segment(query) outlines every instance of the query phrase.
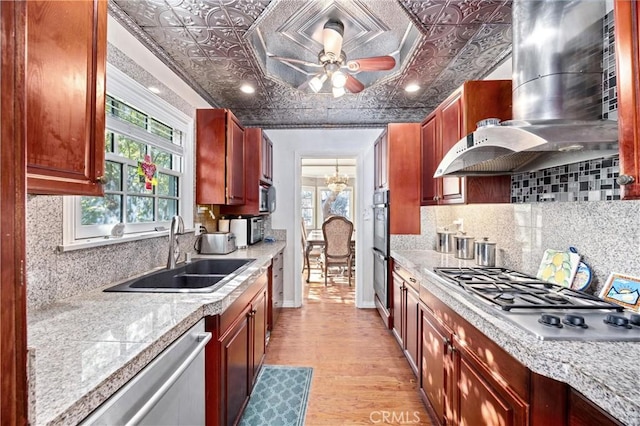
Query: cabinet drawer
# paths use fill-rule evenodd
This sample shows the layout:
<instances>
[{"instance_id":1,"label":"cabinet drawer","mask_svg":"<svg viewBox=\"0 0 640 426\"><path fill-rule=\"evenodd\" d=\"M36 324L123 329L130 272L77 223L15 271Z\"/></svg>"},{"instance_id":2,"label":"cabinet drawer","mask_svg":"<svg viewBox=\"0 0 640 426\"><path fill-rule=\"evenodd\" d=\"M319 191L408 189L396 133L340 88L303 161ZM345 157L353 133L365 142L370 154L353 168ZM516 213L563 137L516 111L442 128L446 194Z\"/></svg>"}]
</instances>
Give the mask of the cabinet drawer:
<instances>
[{"instance_id":1,"label":"cabinet drawer","mask_svg":"<svg viewBox=\"0 0 640 426\"><path fill-rule=\"evenodd\" d=\"M419 292L420 284L418 280L407 270L395 262L393 268L393 273L403 280L408 286L412 288L417 292Z\"/></svg>"},{"instance_id":2,"label":"cabinet drawer","mask_svg":"<svg viewBox=\"0 0 640 426\"><path fill-rule=\"evenodd\" d=\"M263 290L267 284L268 280L266 273L256 279L255 283L252 283L248 289L244 291L242 295L237 299L220 315L219 324L220 336L223 336L234 323L243 310L247 307L258 293Z\"/></svg>"}]
</instances>

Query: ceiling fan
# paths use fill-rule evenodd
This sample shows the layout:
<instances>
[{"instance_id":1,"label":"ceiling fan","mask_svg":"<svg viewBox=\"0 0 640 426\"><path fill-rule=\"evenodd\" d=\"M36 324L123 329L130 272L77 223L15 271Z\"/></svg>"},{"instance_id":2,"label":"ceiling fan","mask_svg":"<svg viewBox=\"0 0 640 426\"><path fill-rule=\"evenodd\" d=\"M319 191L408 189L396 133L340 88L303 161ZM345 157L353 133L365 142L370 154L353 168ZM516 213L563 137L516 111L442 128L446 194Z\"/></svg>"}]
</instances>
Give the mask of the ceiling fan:
<instances>
[{"instance_id":1,"label":"ceiling fan","mask_svg":"<svg viewBox=\"0 0 640 426\"><path fill-rule=\"evenodd\" d=\"M320 92L326 81L330 81L333 97L340 97L347 92L354 93L359 93L365 88L364 84L351 74L363 71L384 71L393 69L396 64L395 58L389 55L347 60L346 56L342 49L344 26L342 21L331 19L324 24L322 35L324 49L319 52L317 63L301 60L268 55L274 59L291 64L299 64L309 67L324 69L302 85L308 85L314 93Z\"/></svg>"}]
</instances>

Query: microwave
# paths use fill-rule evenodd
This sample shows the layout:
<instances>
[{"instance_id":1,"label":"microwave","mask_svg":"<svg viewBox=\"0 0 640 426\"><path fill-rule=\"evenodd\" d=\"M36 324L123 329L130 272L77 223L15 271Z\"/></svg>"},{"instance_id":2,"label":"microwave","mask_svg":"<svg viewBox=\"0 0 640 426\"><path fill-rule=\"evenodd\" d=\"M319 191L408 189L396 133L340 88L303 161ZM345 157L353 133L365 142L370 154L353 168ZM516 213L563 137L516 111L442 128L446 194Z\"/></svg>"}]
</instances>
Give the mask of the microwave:
<instances>
[{"instance_id":1,"label":"microwave","mask_svg":"<svg viewBox=\"0 0 640 426\"><path fill-rule=\"evenodd\" d=\"M260 185L259 188L259 212L262 213L269 213L269 187L264 185Z\"/></svg>"},{"instance_id":2,"label":"microwave","mask_svg":"<svg viewBox=\"0 0 640 426\"><path fill-rule=\"evenodd\" d=\"M263 240L264 236L264 218L260 216L248 218L247 223L247 244L251 245L259 242Z\"/></svg>"}]
</instances>

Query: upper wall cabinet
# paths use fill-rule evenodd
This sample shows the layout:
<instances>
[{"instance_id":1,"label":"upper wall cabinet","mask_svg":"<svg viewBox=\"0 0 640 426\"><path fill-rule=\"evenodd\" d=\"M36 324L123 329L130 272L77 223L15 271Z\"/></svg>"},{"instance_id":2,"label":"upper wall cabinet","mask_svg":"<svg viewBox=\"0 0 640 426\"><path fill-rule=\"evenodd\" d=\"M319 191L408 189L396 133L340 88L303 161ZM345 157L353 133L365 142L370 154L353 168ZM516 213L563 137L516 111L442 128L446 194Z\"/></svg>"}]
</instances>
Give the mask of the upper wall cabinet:
<instances>
[{"instance_id":1,"label":"upper wall cabinet","mask_svg":"<svg viewBox=\"0 0 640 426\"><path fill-rule=\"evenodd\" d=\"M630 183L621 182L621 194L623 199L640 199L640 193L640 48L639 44L640 36L640 4L634 1L622 0L616 0L614 5L615 25L615 41L617 76L618 114L620 165L620 179L634 178Z\"/></svg>"},{"instance_id":2,"label":"upper wall cabinet","mask_svg":"<svg viewBox=\"0 0 640 426\"><path fill-rule=\"evenodd\" d=\"M375 189L389 189L389 206L390 234L420 234L420 186L416 184L420 179L420 123L390 123L375 143L374 150L375 167L374 171Z\"/></svg>"},{"instance_id":3,"label":"upper wall cabinet","mask_svg":"<svg viewBox=\"0 0 640 426\"><path fill-rule=\"evenodd\" d=\"M264 134L260 128L260 136L261 141L260 158L261 156L260 165L260 170L261 174L260 179L261 182L267 185L272 185L273 181L273 144L271 140Z\"/></svg>"},{"instance_id":4,"label":"upper wall cabinet","mask_svg":"<svg viewBox=\"0 0 640 426\"><path fill-rule=\"evenodd\" d=\"M422 184L421 205L472 203L505 203L510 201L510 176L467 177L463 178L455 177L433 178L436 168L449 149L463 137L475 130L477 121L487 118L511 119L511 80L485 80L481 81L467 81L434 110L422 123L421 132Z\"/></svg>"},{"instance_id":5,"label":"upper wall cabinet","mask_svg":"<svg viewBox=\"0 0 640 426\"><path fill-rule=\"evenodd\" d=\"M224 109L197 109L196 117L196 204L241 205L245 203L245 143L244 134L245 130L231 111Z\"/></svg>"},{"instance_id":6,"label":"upper wall cabinet","mask_svg":"<svg viewBox=\"0 0 640 426\"><path fill-rule=\"evenodd\" d=\"M106 33L107 17L107 0L81 1L41 1L31 0L26 3L26 64L25 68L27 187L29 193L48 194L103 195L104 165Z\"/></svg>"},{"instance_id":7,"label":"upper wall cabinet","mask_svg":"<svg viewBox=\"0 0 640 426\"><path fill-rule=\"evenodd\" d=\"M245 128L245 173L244 175L246 184L245 193L245 203L241 205L222 205L220 208L220 214L241 215L260 215L260 209L259 202L260 200L260 184L264 183L265 169L265 164L271 165L271 160L265 161L265 157L267 153L271 155L270 147L271 143L264 134L261 128ZM267 175L271 175L270 170ZM267 141L268 145L264 143Z\"/></svg>"}]
</instances>

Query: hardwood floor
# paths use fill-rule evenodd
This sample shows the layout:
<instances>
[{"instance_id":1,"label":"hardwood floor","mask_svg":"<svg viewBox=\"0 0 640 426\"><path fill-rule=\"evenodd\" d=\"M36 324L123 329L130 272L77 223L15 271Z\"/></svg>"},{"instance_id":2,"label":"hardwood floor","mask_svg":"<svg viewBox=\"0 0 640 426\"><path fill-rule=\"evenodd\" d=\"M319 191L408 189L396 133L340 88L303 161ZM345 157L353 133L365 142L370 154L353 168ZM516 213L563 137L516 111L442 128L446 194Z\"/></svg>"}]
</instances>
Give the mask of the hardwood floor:
<instances>
[{"instance_id":1,"label":"hardwood floor","mask_svg":"<svg viewBox=\"0 0 640 426\"><path fill-rule=\"evenodd\" d=\"M418 393L418 383L392 334L385 328L376 310L354 308L355 288L344 284L324 286L324 281L312 274L312 283L305 284L304 305L301 309L284 309L275 328L272 332L265 363L270 364L309 366L314 368L306 419L307 426L321 425L374 424L410 424L431 425L430 420Z\"/></svg>"}]
</instances>

